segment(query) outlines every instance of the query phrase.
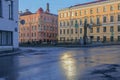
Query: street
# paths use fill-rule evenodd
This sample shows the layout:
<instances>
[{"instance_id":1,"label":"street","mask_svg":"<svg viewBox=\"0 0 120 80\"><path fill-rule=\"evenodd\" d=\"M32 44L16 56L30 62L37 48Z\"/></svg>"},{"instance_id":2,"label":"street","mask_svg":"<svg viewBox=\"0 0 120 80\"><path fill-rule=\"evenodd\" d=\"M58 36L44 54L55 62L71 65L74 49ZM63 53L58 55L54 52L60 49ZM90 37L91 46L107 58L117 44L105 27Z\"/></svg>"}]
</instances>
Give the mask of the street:
<instances>
[{"instance_id":1,"label":"street","mask_svg":"<svg viewBox=\"0 0 120 80\"><path fill-rule=\"evenodd\" d=\"M4 56L0 57L0 80L119 80L120 78L120 46L116 46L118 45L114 46L105 46L93 48L51 48L19 48L23 51L19 53L21 54L9 56Z\"/></svg>"}]
</instances>

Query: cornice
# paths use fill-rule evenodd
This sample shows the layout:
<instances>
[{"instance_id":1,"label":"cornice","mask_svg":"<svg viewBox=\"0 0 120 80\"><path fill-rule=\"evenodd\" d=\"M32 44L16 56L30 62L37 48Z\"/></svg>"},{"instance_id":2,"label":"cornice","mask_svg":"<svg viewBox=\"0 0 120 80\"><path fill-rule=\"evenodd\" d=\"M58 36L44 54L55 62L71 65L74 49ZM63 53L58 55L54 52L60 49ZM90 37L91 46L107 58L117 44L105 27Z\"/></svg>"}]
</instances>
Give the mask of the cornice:
<instances>
[{"instance_id":1,"label":"cornice","mask_svg":"<svg viewBox=\"0 0 120 80\"><path fill-rule=\"evenodd\" d=\"M58 12L63 11L69 10L73 10L76 9L74 10L79 9L88 7L95 6L99 6L109 3L107 4L111 3L110 4L114 2L120 2L120 0L109 0L105 1L94 3L84 5L76 6L72 6L58 10Z\"/></svg>"}]
</instances>

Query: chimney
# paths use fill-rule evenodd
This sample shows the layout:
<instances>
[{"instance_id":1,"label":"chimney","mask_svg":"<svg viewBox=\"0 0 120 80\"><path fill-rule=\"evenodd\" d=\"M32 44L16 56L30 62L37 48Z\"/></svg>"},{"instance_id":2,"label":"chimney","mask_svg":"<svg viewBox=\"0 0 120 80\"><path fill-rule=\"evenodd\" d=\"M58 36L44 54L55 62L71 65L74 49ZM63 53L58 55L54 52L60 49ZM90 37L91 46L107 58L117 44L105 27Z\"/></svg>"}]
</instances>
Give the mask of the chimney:
<instances>
[{"instance_id":1,"label":"chimney","mask_svg":"<svg viewBox=\"0 0 120 80\"><path fill-rule=\"evenodd\" d=\"M50 12L49 9L49 3L47 3L46 10L46 12L50 13L48 12Z\"/></svg>"}]
</instances>

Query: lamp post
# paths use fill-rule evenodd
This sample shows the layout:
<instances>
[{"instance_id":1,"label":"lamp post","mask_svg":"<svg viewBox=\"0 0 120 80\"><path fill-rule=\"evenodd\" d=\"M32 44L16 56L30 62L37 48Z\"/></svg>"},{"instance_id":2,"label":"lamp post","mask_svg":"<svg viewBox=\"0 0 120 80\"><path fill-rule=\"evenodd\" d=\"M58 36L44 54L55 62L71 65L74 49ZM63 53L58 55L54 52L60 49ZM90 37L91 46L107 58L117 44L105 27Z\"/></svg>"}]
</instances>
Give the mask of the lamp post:
<instances>
[{"instance_id":1,"label":"lamp post","mask_svg":"<svg viewBox=\"0 0 120 80\"><path fill-rule=\"evenodd\" d=\"M87 28L91 29L93 26L93 24L87 24L87 19L85 19L84 22L84 33L83 40L84 40L83 44L86 45L87 43Z\"/></svg>"},{"instance_id":2,"label":"lamp post","mask_svg":"<svg viewBox=\"0 0 120 80\"><path fill-rule=\"evenodd\" d=\"M78 27L79 27L76 19L75 24L75 30L78 35L78 41L79 39L79 32Z\"/></svg>"},{"instance_id":3,"label":"lamp post","mask_svg":"<svg viewBox=\"0 0 120 80\"><path fill-rule=\"evenodd\" d=\"M85 18L84 25L84 37L83 35L84 45L88 44L87 43L86 41L87 37L87 28L88 24L87 26L87 20Z\"/></svg>"},{"instance_id":4,"label":"lamp post","mask_svg":"<svg viewBox=\"0 0 120 80\"><path fill-rule=\"evenodd\" d=\"M72 40L71 37L71 5L69 8L69 14L68 12L70 21L69 28L69 35L71 40Z\"/></svg>"}]
</instances>

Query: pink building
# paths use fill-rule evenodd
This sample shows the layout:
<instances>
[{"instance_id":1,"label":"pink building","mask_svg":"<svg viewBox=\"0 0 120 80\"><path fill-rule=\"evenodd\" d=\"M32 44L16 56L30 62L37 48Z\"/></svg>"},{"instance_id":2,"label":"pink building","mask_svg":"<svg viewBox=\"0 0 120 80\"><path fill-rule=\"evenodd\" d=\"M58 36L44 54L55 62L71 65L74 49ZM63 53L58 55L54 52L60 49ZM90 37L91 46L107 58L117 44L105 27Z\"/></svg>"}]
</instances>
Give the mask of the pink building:
<instances>
[{"instance_id":1,"label":"pink building","mask_svg":"<svg viewBox=\"0 0 120 80\"><path fill-rule=\"evenodd\" d=\"M58 16L49 12L49 5L47 2L47 8L45 12L42 8L39 8L36 13L32 13L27 9L23 14L21 11L20 15L20 19L19 30L19 41L20 43L33 42L49 42L57 40L58 28Z\"/></svg>"}]
</instances>

